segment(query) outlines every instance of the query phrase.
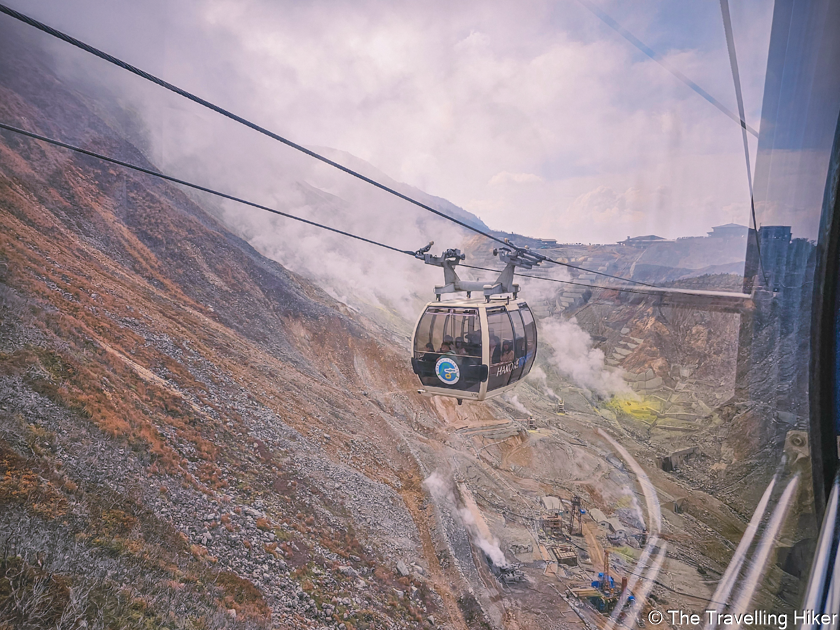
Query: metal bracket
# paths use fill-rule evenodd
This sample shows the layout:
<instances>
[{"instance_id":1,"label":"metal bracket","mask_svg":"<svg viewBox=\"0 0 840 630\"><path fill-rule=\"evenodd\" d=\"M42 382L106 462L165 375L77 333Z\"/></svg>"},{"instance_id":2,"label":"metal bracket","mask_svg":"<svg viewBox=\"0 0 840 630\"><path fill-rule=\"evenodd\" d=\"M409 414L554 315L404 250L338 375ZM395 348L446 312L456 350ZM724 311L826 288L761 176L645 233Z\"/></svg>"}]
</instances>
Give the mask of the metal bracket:
<instances>
[{"instance_id":1,"label":"metal bracket","mask_svg":"<svg viewBox=\"0 0 840 630\"><path fill-rule=\"evenodd\" d=\"M428 254L435 241L415 252L415 257L430 265L442 267L444 271L444 285L434 287L438 301L443 293L466 292L470 296L473 291L481 291L488 302L493 295L513 294L515 299L519 291L519 285L513 283L514 271L516 267L531 269L547 258L543 256L532 252L526 247L517 247L505 238L505 242L509 247L498 248L493 250L494 256L498 256L506 265L494 283L462 281L454 268L467 257L458 249L447 249L439 256Z\"/></svg>"}]
</instances>

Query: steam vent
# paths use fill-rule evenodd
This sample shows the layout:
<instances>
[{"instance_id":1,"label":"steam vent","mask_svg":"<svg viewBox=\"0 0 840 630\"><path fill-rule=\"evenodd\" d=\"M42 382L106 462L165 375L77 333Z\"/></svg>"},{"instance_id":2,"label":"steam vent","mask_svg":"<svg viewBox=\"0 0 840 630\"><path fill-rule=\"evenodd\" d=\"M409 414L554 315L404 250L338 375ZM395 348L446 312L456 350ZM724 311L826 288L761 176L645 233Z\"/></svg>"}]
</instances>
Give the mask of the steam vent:
<instances>
[{"instance_id":1,"label":"steam vent","mask_svg":"<svg viewBox=\"0 0 840 630\"><path fill-rule=\"evenodd\" d=\"M690 3L677 12L654 0L640 3L401 3L272 1L157 3L0 0L0 630L557 630L817 628L837 608L838 411L840 267L840 2Z\"/></svg>"}]
</instances>

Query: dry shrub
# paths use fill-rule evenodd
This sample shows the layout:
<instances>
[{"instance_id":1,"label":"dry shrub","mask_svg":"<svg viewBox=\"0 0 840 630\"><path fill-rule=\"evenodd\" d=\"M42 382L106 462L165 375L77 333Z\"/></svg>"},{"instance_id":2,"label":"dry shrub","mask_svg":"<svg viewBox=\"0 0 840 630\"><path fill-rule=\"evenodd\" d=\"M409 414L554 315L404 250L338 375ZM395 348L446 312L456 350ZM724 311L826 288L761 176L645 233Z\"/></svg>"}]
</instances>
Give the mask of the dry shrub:
<instances>
[{"instance_id":1,"label":"dry shrub","mask_svg":"<svg viewBox=\"0 0 840 630\"><path fill-rule=\"evenodd\" d=\"M123 511L116 509L104 511L100 517L100 526L103 531L113 534L125 534L131 531L137 524L137 519Z\"/></svg>"},{"instance_id":2,"label":"dry shrub","mask_svg":"<svg viewBox=\"0 0 840 630\"><path fill-rule=\"evenodd\" d=\"M34 621L41 627L54 627L59 621L70 600L70 583L64 576L49 574L29 564L19 557L11 557L0 560L0 628L35 627L29 625Z\"/></svg>"},{"instance_id":3,"label":"dry shrub","mask_svg":"<svg viewBox=\"0 0 840 630\"><path fill-rule=\"evenodd\" d=\"M0 443L0 506L11 504L24 506L34 513L44 518L51 519L56 518L66 513L67 507L67 500L56 488L52 483L44 478L29 467L24 459Z\"/></svg>"},{"instance_id":4,"label":"dry shrub","mask_svg":"<svg viewBox=\"0 0 840 630\"><path fill-rule=\"evenodd\" d=\"M237 615L246 619L251 618L258 618L267 619L272 614L264 599L261 592L253 583L240 577L233 573L224 571L219 573L216 582L217 586L221 587L224 592L223 600L227 608L233 608L237 610Z\"/></svg>"}]
</instances>

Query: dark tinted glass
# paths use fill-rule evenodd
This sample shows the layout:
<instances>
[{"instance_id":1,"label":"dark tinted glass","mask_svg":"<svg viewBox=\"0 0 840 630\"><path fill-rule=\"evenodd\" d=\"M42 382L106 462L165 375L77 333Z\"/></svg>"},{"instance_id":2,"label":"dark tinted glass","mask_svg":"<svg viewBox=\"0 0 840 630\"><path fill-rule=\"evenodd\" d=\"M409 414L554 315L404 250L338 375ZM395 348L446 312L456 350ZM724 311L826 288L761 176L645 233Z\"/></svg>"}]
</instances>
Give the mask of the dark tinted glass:
<instances>
[{"instance_id":1,"label":"dark tinted glass","mask_svg":"<svg viewBox=\"0 0 840 630\"><path fill-rule=\"evenodd\" d=\"M478 391L481 383L481 330L478 309L451 308L443 306L429 306L418 324L415 339L414 358L422 384L431 387L441 387L466 391Z\"/></svg>"},{"instance_id":2,"label":"dark tinted glass","mask_svg":"<svg viewBox=\"0 0 840 630\"><path fill-rule=\"evenodd\" d=\"M523 374L523 370L526 362L527 350L526 338L524 325L522 317L519 311L511 311L509 314L513 325L514 337L514 367L511 373L510 383L518 381Z\"/></svg>"},{"instance_id":3,"label":"dark tinted glass","mask_svg":"<svg viewBox=\"0 0 840 630\"><path fill-rule=\"evenodd\" d=\"M508 385L514 364L514 333L509 315L503 307L492 311L488 309L489 350L490 351L488 391Z\"/></svg>"},{"instance_id":4,"label":"dark tinted glass","mask_svg":"<svg viewBox=\"0 0 840 630\"><path fill-rule=\"evenodd\" d=\"M525 333L527 348L525 359L525 363L521 377L526 376L530 371L536 357L537 345L537 334L535 321L530 309L526 306L522 306L519 311L524 321Z\"/></svg>"}]
</instances>

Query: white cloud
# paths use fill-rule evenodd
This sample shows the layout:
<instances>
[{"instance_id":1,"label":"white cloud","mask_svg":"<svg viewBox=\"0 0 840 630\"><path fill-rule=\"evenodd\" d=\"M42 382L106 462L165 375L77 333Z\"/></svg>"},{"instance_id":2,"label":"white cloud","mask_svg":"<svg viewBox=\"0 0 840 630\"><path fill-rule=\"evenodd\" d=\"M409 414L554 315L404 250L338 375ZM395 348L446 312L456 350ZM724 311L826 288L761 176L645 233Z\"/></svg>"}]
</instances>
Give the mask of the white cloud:
<instances>
[{"instance_id":1,"label":"white cloud","mask_svg":"<svg viewBox=\"0 0 840 630\"><path fill-rule=\"evenodd\" d=\"M543 338L553 349L547 360L553 367L580 387L606 397L618 394L625 394L631 391L623 379L621 370L611 371L606 369L604 351L593 347L590 335L578 326L577 320L573 318L568 320L549 319L543 320L540 332Z\"/></svg>"},{"instance_id":2,"label":"white cloud","mask_svg":"<svg viewBox=\"0 0 840 630\"><path fill-rule=\"evenodd\" d=\"M702 232L740 208L738 220L745 223L749 205L738 126L574 3L560 10L538 1L519 7L483 5L480 12L470 5L405 6L383 12L377 2L315 4L293 7L253 1L233 19L227 19L230 1L217 0L207 22L208 34L231 43L226 51L264 96L261 117L275 128L291 127L296 138L345 150L368 160L391 175L477 212L494 227L575 241L602 242L623 238L637 226L668 236ZM666 59L733 108L731 76L722 38L664 51ZM771 11L756 2L735 19L747 106L753 114L758 107ZM617 206L599 209L595 221L579 221L581 198L603 187L617 191ZM623 16L640 36L654 42L664 26L655 21L657 1L649 1L649 10ZM653 200L645 207L625 205L630 188ZM711 5L703 19L716 26L719 9ZM671 199L656 199L659 191L667 191Z\"/></svg>"},{"instance_id":3,"label":"white cloud","mask_svg":"<svg viewBox=\"0 0 840 630\"><path fill-rule=\"evenodd\" d=\"M749 203L739 127L577 4L533 0L523 3L385 3L380 0L295 2L278 0L196 0L138 3L77 0L72 7L55 0L19 8L302 144L336 147L369 161L386 173L476 212L492 227L574 242L613 242L635 233L654 233L667 237L704 233L713 224L748 221ZM156 135L154 160L177 175L190 175L255 200L271 200L292 209L307 207L287 184L301 178L363 204L364 216L336 210L327 215L330 223L351 231L368 231L401 247L419 247L425 238L448 240L448 232L417 224L423 212L337 174L327 179L307 158L224 119L80 54L72 53L64 61L123 89ZM684 22L663 22L662 0L647 0L631 8L607 0L601 5L678 68L730 107L735 103L718 6L696 5ZM749 0L732 9L749 122L755 123L760 105L772 5ZM252 221L263 248L290 264L301 254L290 242L323 243L305 229L276 224L286 242L269 243L272 234ZM353 264L333 264L347 270L365 266L355 255Z\"/></svg>"},{"instance_id":4,"label":"white cloud","mask_svg":"<svg viewBox=\"0 0 840 630\"><path fill-rule=\"evenodd\" d=\"M614 190L605 186L598 186L597 188L577 197L569 207L569 211L581 221L592 222L596 224L622 224L630 226L634 229L643 221L646 210L650 207L650 203L642 192L634 188L630 188L620 195L616 194Z\"/></svg>"},{"instance_id":5,"label":"white cloud","mask_svg":"<svg viewBox=\"0 0 840 630\"><path fill-rule=\"evenodd\" d=\"M511 173L506 171L502 171L493 176L489 181L490 186L496 186L514 184L524 184L541 183L545 180L537 175L530 173Z\"/></svg>"}]
</instances>

